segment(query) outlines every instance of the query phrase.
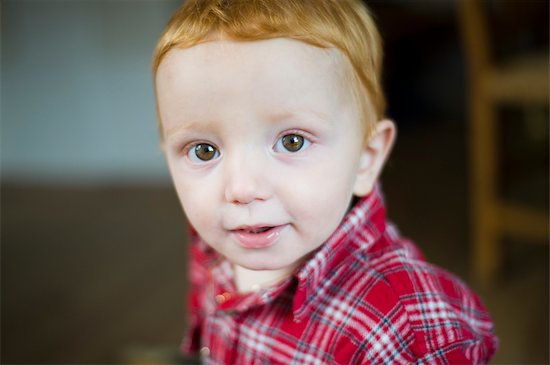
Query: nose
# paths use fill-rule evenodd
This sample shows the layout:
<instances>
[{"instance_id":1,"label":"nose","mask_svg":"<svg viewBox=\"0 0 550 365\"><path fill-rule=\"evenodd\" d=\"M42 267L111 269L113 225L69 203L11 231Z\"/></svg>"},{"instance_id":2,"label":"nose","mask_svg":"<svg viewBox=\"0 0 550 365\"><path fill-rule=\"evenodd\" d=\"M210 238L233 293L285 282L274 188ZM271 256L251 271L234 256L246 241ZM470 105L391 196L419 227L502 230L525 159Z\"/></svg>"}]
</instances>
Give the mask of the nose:
<instances>
[{"instance_id":1,"label":"nose","mask_svg":"<svg viewBox=\"0 0 550 365\"><path fill-rule=\"evenodd\" d=\"M227 159L224 173L225 175L225 198L227 202L235 204L248 204L257 201L262 201L267 200L270 196L270 189L267 176L268 172L262 159L257 156L248 156L240 155Z\"/></svg>"}]
</instances>

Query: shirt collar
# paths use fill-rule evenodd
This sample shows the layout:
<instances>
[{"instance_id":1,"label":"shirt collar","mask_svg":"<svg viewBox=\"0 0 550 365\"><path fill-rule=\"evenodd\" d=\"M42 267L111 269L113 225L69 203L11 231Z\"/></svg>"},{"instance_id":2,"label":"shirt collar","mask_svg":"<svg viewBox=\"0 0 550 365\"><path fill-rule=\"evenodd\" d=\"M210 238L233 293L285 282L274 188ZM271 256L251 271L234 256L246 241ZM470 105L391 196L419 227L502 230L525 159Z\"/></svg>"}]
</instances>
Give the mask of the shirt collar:
<instances>
[{"instance_id":1,"label":"shirt collar","mask_svg":"<svg viewBox=\"0 0 550 365\"><path fill-rule=\"evenodd\" d=\"M326 242L302 267L296 274L298 284L294 298L293 309L295 319L299 320L307 315L316 301L316 295L323 280L327 278L328 274L344 263L356 250L366 251L376 242L385 229L385 210L381 188L377 185L372 193L360 199L351 209L339 226Z\"/></svg>"},{"instance_id":2,"label":"shirt collar","mask_svg":"<svg viewBox=\"0 0 550 365\"><path fill-rule=\"evenodd\" d=\"M293 312L295 320L299 321L307 315L316 301L319 287L331 271L345 263L346 259L359 249L364 252L374 244L385 229L385 211L381 189L377 184L372 193L360 199L346 215L338 227L321 248L311 254L310 258L297 270L293 276L272 287L263 289L258 292L241 295L236 293L233 280L234 274L230 263L216 255L216 259L211 261L210 268L215 287L216 308L231 311L243 311L255 306L269 303L283 293L289 286L295 289L293 301Z\"/></svg>"}]
</instances>

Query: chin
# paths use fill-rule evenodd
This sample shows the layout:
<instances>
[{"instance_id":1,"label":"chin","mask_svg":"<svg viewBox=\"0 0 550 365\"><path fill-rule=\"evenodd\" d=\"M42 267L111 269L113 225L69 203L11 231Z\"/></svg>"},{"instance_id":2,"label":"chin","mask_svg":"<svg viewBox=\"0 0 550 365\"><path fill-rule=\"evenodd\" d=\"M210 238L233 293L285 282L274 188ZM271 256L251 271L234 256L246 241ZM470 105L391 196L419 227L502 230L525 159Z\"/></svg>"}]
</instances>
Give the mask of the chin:
<instances>
[{"instance_id":1,"label":"chin","mask_svg":"<svg viewBox=\"0 0 550 365\"><path fill-rule=\"evenodd\" d=\"M247 260L240 260L240 262L232 261L236 264L247 269L257 271L270 271L285 270L290 269L292 272L296 268L303 262L303 258L295 259L288 258L276 260L275 261L272 255L267 255L261 258L257 257Z\"/></svg>"},{"instance_id":2,"label":"chin","mask_svg":"<svg viewBox=\"0 0 550 365\"><path fill-rule=\"evenodd\" d=\"M266 256L268 257L253 257L247 260L236 260L232 262L240 266L250 270L261 271L274 270L278 270L283 269L292 265L294 263L287 261L274 261L272 257Z\"/></svg>"},{"instance_id":3,"label":"chin","mask_svg":"<svg viewBox=\"0 0 550 365\"><path fill-rule=\"evenodd\" d=\"M259 271L279 270L287 266L288 265L275 265L272 263L245 262L241 263L235 263L238 265L250 270Z\"/></svg>"}]
</instances>

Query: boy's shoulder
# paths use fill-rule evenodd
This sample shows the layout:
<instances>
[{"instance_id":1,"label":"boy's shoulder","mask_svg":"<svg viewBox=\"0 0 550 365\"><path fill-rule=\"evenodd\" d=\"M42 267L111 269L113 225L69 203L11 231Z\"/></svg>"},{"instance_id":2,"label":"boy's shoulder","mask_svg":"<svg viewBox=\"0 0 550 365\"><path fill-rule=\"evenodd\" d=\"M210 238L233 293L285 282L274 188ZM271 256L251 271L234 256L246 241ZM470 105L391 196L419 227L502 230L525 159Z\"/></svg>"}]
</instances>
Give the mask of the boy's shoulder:
<instances>
[{"instance_id":1,"label":"boy's shoulder","mask_svg":"<svg viewBox=\"0 0 550 365\"><path fill-rule=\"evenodd\" d=\"M467 316L485 309L477 294L459 277L443 268L428 262L421 251L415 243L400 236L396 228L389 222L385 233L371 250L362 255L361 264L363 270L371 280L384 282L395 297L409 315L409 320L414 323L425 320L434 321L454 318L457 315L467 320Z\"/></svg>"},{"instance_id":2,"label":"boy's shoulder","mask_svg":"<svg viewBox=\"0 0 550 365\"><path fill-rule=\"evenodd\" d=\"M319 284L318 293L311 300L322 304L314 307L317 316L342 320L341 334L381 353L380 349L394 350L403 354L407 353L413 358L425 358L429 362L453 358L460 362L468 359L460 357L466 349L479 358L490 355L496 347L496 340L492 332L492 324L487 312L476 294L456 276L426 261L422 253L414 243L401 237L390 223L373 245L363 245L359 242L347 242L355 247L354 251Z\"/></svg>"}]
</instances>

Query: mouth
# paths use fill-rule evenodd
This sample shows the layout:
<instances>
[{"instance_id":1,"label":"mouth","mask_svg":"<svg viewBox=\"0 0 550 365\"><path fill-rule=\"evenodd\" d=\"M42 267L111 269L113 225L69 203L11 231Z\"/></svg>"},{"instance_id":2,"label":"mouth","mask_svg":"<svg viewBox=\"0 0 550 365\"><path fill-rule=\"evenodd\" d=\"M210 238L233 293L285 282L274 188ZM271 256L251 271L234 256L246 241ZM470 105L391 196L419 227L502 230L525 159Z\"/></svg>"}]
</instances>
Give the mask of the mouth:
<instances>
[{"instance_id":1,"label":"mouth","mask_svg":"<svg viewBox=\"0 0 550 365\"><path fill-rule=\"evenodd\" d=\"M288 225L284 224L282 225L277 225L273 226L269 225L245 226L241 226L230 231L236 242L241 246L248 249L266 248L275 244L282 233Z\"/></svg>"},{"instance_id":2,"label":"mouth","mask_svg":"<svg viewBox=\"0 0 550 365\"><path fill-rule=\"evenodd\" d=\"M275 228L277 226L263 226L259 227L239 228L233 231L248 233L251 234L258 234L266 232Z\"/></svg>"}]
</instances>

